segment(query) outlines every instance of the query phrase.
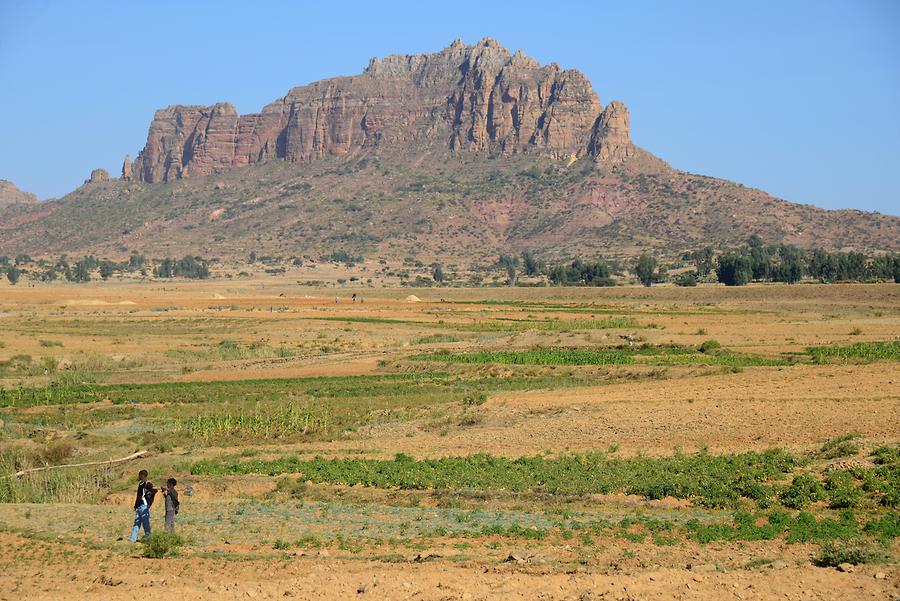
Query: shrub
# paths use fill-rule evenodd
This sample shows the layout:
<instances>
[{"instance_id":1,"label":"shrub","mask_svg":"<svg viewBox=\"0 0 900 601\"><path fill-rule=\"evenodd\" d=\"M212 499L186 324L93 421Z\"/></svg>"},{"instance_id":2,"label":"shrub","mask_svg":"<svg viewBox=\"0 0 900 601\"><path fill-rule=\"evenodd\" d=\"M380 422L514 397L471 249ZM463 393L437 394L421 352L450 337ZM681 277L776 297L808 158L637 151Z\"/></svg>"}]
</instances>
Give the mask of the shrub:
<instances>
[{"instance_id":1,"label":"shrub","mask_svg":"<svg viewBox=\"0 0 900 601\"><path fill-rule=\"evenodd\" d=\"M143 555L148 558L159 559L166 557L177 555L180 547L184 544L182 537L174 533L157 531L152 533L147 540Z\"/></svg>"},{"instance_id":2,"label":"shrub","mask_svg":"<svg viewBox=\"0 0 900 601\"><path fill-rule=\"evenodd\" d=\"M674 282L677 286L684 287L692 287L697 286L697 273L692 271L688 272L685 272L678 275L674 278Z\"/></svg>"},{"instance_id":3,"label":"shrub","mask_svg":"<svg viewBox=\"0 0 900 601\"><path fill-rule=\"evenodd\" d=\"M825 489L828 494L829 507L833 509L845 509L858 507L862 500L863 496L862 491L855 486L854 479L851 473L845 470L840 470L829 473L825 480Z\"/></svg>"},{"instance_id":4,"label":"shrub","mask_svg":"<svg viewBox=\"0 0 900 601\"><path fill-rule=\"evenodd\" d=\"M485 403L487 399L487 394L483 392L473 392L465 395L462 400L463 405L468 406L472 406L481 405Z\"/></svg>"},{"instance_id":5,"label":"shrub","mask_svg":"<svg viewBox=\"0 0 900 601\"><path fill-rule=\"evenodd\" d=\"M301 499L306 496L308 489L307 482L298 478L283 477L277 481L276 487L276 491L286 493L291 497L297 499Z\"/></svg>"},{"instance_id":6,"label":"shrub","mask_svg":"<svg viewBox=\"0 0 900 601\"><path fill-rule=\"evenodd\" d=\"M815 478L808 474L798 474L793 479L791 485L781 492L780 497L783 504L788 507L796 509L800 509L805 507L814 502L824 499L824 491L820 482Z\"/></svg>"},{"instance_id":7,"label":"shrub","mask_svg":"<svg viewBox=\"0 0 900 601\"><path fill-rule=\"evenodd\" d=\"M705 354L710 352L721 348L721 344L717 341L713 339L710 339L703 342L698 348L700 352Z\"/></svg>"},{"instance_id":8,"label":"shrub","mask_svg":"<svg viewBox=\"0 0 900 601\"><path fill-rule=\"evenodd\" d=\"M57 441L48 445L43 452L44 459L51 465L58 465L62 463L73 455L75 450L73 444L69 441L64 440L62 441Z\"/></svg>"},{"instance_id":9,"label":"shrub","mask_svg":"<svg viewBox=\"0 0 900 601\"><path fill-rule=\"evenodd\" d=\"M818 556L813 560L814 564L820 567L835 567L844 563L857 564L876 563L886 561L888 557L887 553L881 547L864 540L838 541L828 541L822 547Z\"/></svg>"},{"instance_id":10,"label":"shrub","mask_svg":"<svg viewBox=\"0 0 900 601\"><path fill-rule=\"evenodd\" d=\"M819 452L819 457L828 460L856 455L859 451L859 446L853 441L862 435L858 433L849 433L837 437L824 443Z\"/></svg>"}]
</instances>

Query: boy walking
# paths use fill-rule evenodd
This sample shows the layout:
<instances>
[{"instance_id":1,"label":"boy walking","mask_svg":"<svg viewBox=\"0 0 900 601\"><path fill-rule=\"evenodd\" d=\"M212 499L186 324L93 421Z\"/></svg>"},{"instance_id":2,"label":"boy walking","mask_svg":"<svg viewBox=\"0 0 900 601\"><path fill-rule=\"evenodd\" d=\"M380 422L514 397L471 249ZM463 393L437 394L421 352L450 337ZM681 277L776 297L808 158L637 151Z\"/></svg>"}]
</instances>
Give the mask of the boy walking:
<instances>
[{"instance_id":1,"label":"boy walking","mask_svg":"<svg viewBox=\"0 0 900 601\"><path fill-rule=\"evenodd\" d=\"M165 499L165 532L174 532L174 527L175 516L179 511L180 505L176 488L177 482L175 478L169 478L166 483L166 487L163 491Z\"/></svg>"},{"instance_id":2,"label":"boy walking","mask_svg":"<svg viewBox=\"0 0 900 601\"><path fill-rule=\"evenodd\" d=\"M138 483L134 505L135 517L133 528L130 538L131 542L135 542L137 540L140 528L142 527L144 531L144 539L148 538L151 534L150 511L156 492L156 490L148 479L148 474L147 470L140 470L138 476Z\"/></svg>"}]
</instances>

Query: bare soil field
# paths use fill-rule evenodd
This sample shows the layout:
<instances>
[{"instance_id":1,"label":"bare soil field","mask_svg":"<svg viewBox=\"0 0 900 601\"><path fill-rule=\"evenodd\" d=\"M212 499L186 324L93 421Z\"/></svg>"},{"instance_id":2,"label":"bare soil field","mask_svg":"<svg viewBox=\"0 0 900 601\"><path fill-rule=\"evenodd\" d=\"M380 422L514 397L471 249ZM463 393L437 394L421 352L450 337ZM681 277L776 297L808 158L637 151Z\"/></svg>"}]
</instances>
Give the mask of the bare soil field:
<instances>
[{"instance_id":1,"label":"bare soil field","mask_svg":"<svg viewBox=\"0 0 900 601\"><path fill-rule=\"evenodd\" d=\"M0 599L124 599L146 594L199 599L798 599L897 599L900 585L900 285L755 285L744 287L390 289L299 286L285 277L226 282L110 283L0 288ZM152 506L154 538L143 544L129 542L136 471L145 468L155 486L177 477L182 503L174 538L162 536L162 500ZM87 467L64 466L121 457L147 450L138 461ZM14 471L49 467L16 477Z\"/></svg>"}]
</instances>

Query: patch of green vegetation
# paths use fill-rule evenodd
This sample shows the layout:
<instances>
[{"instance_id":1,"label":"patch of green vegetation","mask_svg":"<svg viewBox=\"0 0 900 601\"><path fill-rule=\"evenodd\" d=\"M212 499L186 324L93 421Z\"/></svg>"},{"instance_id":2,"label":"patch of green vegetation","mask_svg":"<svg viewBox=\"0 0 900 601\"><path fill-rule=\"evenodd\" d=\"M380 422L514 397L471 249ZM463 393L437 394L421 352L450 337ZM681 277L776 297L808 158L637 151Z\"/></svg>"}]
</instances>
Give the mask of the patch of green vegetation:
<instances>
[{"instance_id":1,"label":"patch of green vegetation","mask_svg":"<svg viewBox=\"0 0 900 601\"><path fill-rule=\"evenodd\" d=\"M857 433L848 433L827 441L822 446L818 454L819 458L829 460L856 455L860 449L855 440L861 438L861 434Z\"/></svg>"},{"instance_id":2,"label":"patch of green vegetation","mask_svg":"<svg viewBox=\"0 0 900 601\"><path fill-rule=\"evenodd\" d=\"M446 351L411 356L411 360L456 363L487 363L525 365L622 365L633 364L638 356L642 364L655 364L659 365L680 364L720 365L734 367L757 366L774 366L789 365L784 360L742 355L723 352L717 353L698 353L694 349L672 345L657 346L589 348L550 348L540 347L528 350L510 351L484 351L469 353L453 353Z\"/></svg>"},{"instance_id":3,"label":"patch of green vegetation","mask_svg":"<svg viewBox=\"0 0 900 601\"><path fill-rule=\"evenodd\" d=\"M447 382L446 374L426 374L297 378L281 378L226 381L123 384L61 384L42 387L19 387L0 390L0 406L17 407L95 402L108 399L115 404L133 401L140 403L189 403L253 401L277 401L294 394L306 394L319 398L337 398L347 396L380 396L384 395L407 396L420 394L431 386Z\"/></svg>"},{"instance_id":4,"label":"patch of green vegetation","mask_svg":"<svg viewBox=\"0 0 900 601\"><path fill-rule=\"evenodd\" d=\"M847 346L828 346L808 347L805 352L818 362L824 362L828 359L846 360L851 359L861 359L867 361L877 361L881 360L900 361L900 340L887 342L862 342Z\"/></svg>"},{"instance_id":5,"label":"patch of green vegetation","mask_svg":"<svg viewBox=\"0 0 900 601\"><path fill-rule=\"evenodd\" d=\"M721 344L717 341L713 339L710 339L703 342L697 349L702 353L709 353L713 351L717 350L721 348Z\"/></svg>"},{"instance_id":6,"label":"patch of green vegetation","mask_svg":"<svg viewBox=\"0 0 900 601\"><path fill-rule=\"evenodd\" d=\"M159 559L177 555L184 542L183 538L176 533L155 531L149 536L145 543L144 556L148 558Z\"/></svg>"},{"instance_id":7,"label":"patch of green vegetation","mask_svg":"<svg viewBox=\"0 0 900 601\"><path fill-rule=\"evenodd\" d=\"M859 524L855 514L848 510L841 513L838 519L827 517L818 519L811 513L801 510L789 525L789 533L786 541L793 543L816 542L838 539L846 540L857 536L860 532Z\"/></svg>"},{"instance_id":8,"label":"patch of green vegetation","mask_svg":"<svg viewBox=\"0 0 900 601\"><path fill-rule=\"evenodd\" d=\"M815 502L822 500L825 496L824 489L820 481L810 474L804 473L795 475L791 484L780 492L779 497L783 505L790 508L801 509Z\"/></svg>"},{"instance_id":9,"label":"patch of green vegetation","mask_svg":"<svg viewBox=\"0 0 900 601\"><path fill-rule=\"evenodd\" d=\"M59 341L40 339L38 344L42 347L62 347L63 343Z\"/></svg>"},{"instance_id":10,"label":"patch of green vegetation","mask_svg":"<svg viewBox=\"0 0 900 601\"><path fill-rule=\"evenodd\" d=\"M829 473L825 478L824 485L830 508L835 509L847 509L859 507L864 499L863 491L855 485L855 481L852 472L848 470L837 470Z\"/></svg>"},{"instance_id":11,"label":"patch of green vegetation","mask_svg":"<svg viewBox=\"0 0 900 601\"><path fill-rule=\"evenodd\" d=\"M15 472L35 467L44 467L48 460L48 456L41 456L19 447L12 447L0 450L0 503L85 503L98 501L106 494L111 484L118 476L118 468L79 468L35 471L19 477L12 476Z\"/></svg>"},{"instance_id":12,"label":"patch of green vegetation","mask_svg":"<svg viewBox=\"0 0 900 601\"><path fill-rule=\"evenodd\" d=\"M449 334L434 334L419 337L412 340L411 343L416 345L421 344L426 344L447 343L458 342L462 340L460 337Z\"/></svg>"},{"instance_id":13,"label":"patch of green vegetation","mask_svg":"<svg viewBox=\"0 0 900 601\"><path fill-rule=\"evenodd\" d=\"M220 412L204 413L179 421L176 428L189 436L201 439L206 442L221 441L223 437L235 436L268 439L276 439L291 435L317 433L325 431L329 428L329 414L326 407L317 409L308 404L290 402L261 410L258 406L253 410L247 410L242 407L236 412Z\"/></svg>"},{"instance_id":14,"label":"patch of green vegetation","mask_svg":"<svg viewBox=\"0 0 900 601\"><path fill-rule=\"evenodd\" d=\"M195 349L173 349L165 351L165 355L182 361L226 361L248 359L280 358L291 357L297 354L294 350L284 347L273 347L263 341L255 341L248 344L243 344L237 341L229 339L224 339L218 343Z\"/></svg>"},{"instance_id":15,"label":"patch of green vegetation","mask_svg":"<svg viewBox=\"0 0 900 601\"><path fill-rule=\"evenodd\" d=\"M634 362L631 355L613 349L609 350L601 349L567 349L539 348L534 350L512 351L487 351L472 353L438 353L415 355L411 359L421 361L437 361L455 363L490 363L520 365L596 365L629 364Z\"/></svg>"},{"instance_id":16,"label":"patch of green vegetation","mask_svg":"<svg viewBox=\"0 0 900 601\"><path fill-rule=\"evenodd\" d=\"M861 564L882 563L890 560L891 556L887 550L882 547L864 539L859 539L848 541L831 541L824 544L819 553L812 562L819 567L834 567L846 563L857 565Z\"/></svg>"},{"instance_id":17,"label":"patch of green vegetation","mask_svg":"<svg viewBox=\"0 0 900 601\"><path fill-rule=\"evenodd\" d=\"M301 459L294 455L271 460L229 461L213 459L196 462L191 469L192 473L206 475L299 473L311 482L401 489L500 490L519 492L547 492L555 494L607 494L620 492L658 499L668 496L692 500L704 506L725 507L736 505L748 485L762 483L783 477L797 465L797 459L781 449L759 453L753 452L732 455L680 454L663 458L611 458L602 453L579 454L548 458L540 456L511 459L483 454L418 461L400 453L392 460L359 459Z\"/></svg>"}]
</instances>

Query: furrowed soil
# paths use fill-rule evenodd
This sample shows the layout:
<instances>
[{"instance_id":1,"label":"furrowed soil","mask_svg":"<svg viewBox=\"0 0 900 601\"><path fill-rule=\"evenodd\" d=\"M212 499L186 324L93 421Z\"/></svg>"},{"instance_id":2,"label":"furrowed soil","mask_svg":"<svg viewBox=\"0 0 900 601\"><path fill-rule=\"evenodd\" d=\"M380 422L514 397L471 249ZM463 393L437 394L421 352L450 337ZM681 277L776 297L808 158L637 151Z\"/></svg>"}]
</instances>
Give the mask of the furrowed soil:
<instances>
[{"instance_id":1,"label":"furrowed soil","mask_svg":"<svg viewBox=\"0 0 900 601\"><path fill-rule=\"evenodd\" d=\"M103 283L0 288L0 599L130 599L144 595L199 599L810 599L900 599L900 480L900 375L896 347L900 338L900 286L891 284L673 288L316 288L276 277L229 282ZM129 542L136 471L146 467L155 486L177 477L182 503L176 526L183 539L150 559L150 545ZM517 457L549 467L547 482L521 486ZM119 458L143 449L146 457L121 464L67 468L59 466ZM621 486L590 470L593 464L623 470ZM162 499L152 507L153 531L162 531ZM468 466L451 466L447 458L482 458ZM445 478L463 484L434 488L428 482ZM50 467L18 478L14 471Z\"/></svg>"}]
</instances>

